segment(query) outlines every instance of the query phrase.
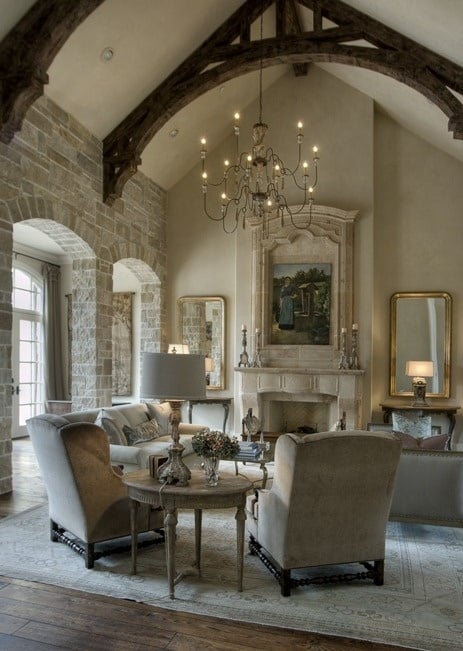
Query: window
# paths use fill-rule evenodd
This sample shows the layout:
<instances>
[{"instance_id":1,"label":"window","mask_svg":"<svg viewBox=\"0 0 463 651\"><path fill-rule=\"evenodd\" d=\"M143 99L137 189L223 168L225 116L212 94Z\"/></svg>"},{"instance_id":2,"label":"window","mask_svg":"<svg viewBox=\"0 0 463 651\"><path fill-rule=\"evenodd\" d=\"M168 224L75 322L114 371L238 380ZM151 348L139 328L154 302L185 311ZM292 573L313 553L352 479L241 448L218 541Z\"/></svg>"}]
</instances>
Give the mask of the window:
<instances>
[{"instance_id":1,"label":"window","mask_svg":"<svg viewBox=\"0 0 463 651\"><path fill-rule=\"evenodd\" d=\"M26 419L43 412L43 347L42 324L42 282L32 274L22 269L13 268L13 386L13 436L24 434Z\"/></svg>"}]
</instances>

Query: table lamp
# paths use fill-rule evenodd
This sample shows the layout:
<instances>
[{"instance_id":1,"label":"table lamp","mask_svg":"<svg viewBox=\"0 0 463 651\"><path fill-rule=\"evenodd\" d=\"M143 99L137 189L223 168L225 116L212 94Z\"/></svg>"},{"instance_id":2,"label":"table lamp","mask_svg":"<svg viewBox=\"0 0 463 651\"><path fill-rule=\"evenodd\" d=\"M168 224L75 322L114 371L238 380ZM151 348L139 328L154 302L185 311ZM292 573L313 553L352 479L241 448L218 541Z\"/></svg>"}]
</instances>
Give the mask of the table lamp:
<instances>
[{"instance_id":1,"label":"table lamp","mask_svg":"<svg viewBox=\"0 0 463 651\"><path fill-rule=\"evenodd\" d=\"M181 402L190 399L200 399L206 397L206 387L204 379L205 356L195 354L174 354L145 352L142 361L142 367L140 397L146 399L160 399L168 401L171 407L170 419L172 444L168 447L168 461L160 466L158 470L158 479L163 483L186 486L191 476L190 471L181 459L184 447L179 440L179 425L181 417Z\"/></svg>"},{"instance_id":2,"label":"table lamp","mask_svg":"<svg viewBox=\"0 0 463 651\"><path fill-rule=\"evenodd\" d=\"M428 404L425 398L426 394L426 377L432 377L434 373L434 366L432 361L407 361L405 374L413 378L412 380L413 394L414 397L412 406L426 406Z\"/></svg>"}]
</instances>

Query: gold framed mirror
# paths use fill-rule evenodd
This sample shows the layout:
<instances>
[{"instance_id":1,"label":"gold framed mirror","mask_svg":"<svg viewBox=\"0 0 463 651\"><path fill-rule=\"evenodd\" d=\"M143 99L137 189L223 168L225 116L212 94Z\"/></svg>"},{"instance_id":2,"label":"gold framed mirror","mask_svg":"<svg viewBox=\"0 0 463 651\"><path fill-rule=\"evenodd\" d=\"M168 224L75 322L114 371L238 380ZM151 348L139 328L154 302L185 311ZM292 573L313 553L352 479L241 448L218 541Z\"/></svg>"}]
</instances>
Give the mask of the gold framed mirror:
<instances>
[{"instance_id":1,"label":"gold framed mirror","mask_svg":"<svg viewBox=\"0 0 463 651\"><path fill-rule=\"evenodd\" d=\"M428 378L426 395L443 398L450 398L451 315L452 305L451 296L445 292L399 292L391 297L390 322L390 396L413 396L412 378L406 375L406 363L411 360L424 360L433 362L434 375Z\"/></svg>"},{"instance_id":2,"label":"gold framed mirror","mask_svg":"<svg viewBox=\"0 0 463 651\"><path fill-rule=\"evenodd\" d=\"M217 296L182 296L177 301L177 336L180 343L188 345L190 353L206 355L205 378L208 390L225 390L225 298Z\"/></svg>"}]
</instances>

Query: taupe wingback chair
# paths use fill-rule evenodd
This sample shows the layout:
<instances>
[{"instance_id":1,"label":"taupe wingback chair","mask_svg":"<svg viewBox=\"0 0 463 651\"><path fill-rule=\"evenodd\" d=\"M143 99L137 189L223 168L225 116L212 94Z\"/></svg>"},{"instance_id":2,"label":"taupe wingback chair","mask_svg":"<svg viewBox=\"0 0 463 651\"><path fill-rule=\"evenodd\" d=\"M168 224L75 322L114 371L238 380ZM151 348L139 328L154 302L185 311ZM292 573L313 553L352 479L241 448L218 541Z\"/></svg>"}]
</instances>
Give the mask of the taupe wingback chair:
<instances>
[{"instance_id":1,"label":"taupe wingback chair","mask_svg":"<svg viewBox=\"0 0 463 651\"><path fill-rule=\"evenodd\" d=\"M107 434L98 426L88 423L71 423L59 416L46 414L28 419L27 427L48 495L51 540L65 543L85 557L86 567L90 569L103 553L95 551L95 543L130 535L130 506L126 488L117 469L111 466ZM138 522L139 531L159 531L163 526L163 511L150 509L146 504L142 506ZM66 534L71 534L78 539L72 538ZM163 535L158 539L163 540Z\"/></svg>"},{"instance_id":2,"label":"taupe wingback chair","mask_svg":"<svg viewBox=\"0 0 463 651\"><path fill-rule=\"evenodd\" d=\"M258 556L272 572L280 583L282 596L289 596L292 587L314 583L332 582L332 578L322 577L291 579L291 571L300 568L360 562L367 570L355 575L335 573L339 580L357 578L372 578L376 585L383 585L384 576L385 534L402 443L391 433L356 431L337 431L303 436L284 434L278 438L275 451L274 479L271 489L258 491L247 499L247 525L250 536L250 551Z\"/></svg>"}]
</instances>

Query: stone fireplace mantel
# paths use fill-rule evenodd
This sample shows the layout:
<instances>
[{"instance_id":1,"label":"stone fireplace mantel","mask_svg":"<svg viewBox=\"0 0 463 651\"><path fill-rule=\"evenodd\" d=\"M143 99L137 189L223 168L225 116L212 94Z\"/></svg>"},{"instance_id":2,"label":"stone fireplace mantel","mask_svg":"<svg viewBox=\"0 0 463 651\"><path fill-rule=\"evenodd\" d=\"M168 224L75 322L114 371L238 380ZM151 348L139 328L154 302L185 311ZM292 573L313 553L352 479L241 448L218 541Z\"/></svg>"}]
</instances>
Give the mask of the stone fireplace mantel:
<instances>
[{"instance_id":1,"label":"stone fireplace mantel","mask_svg":"<svg viewBox=\"0 0 463 651\"><path fill-rule=\"evenodd\" d=\"M244 418L250 408L263 424L263 429L272 429L270 410L270 403L283 402L325 404L327 408L326 425L327 429L344 416L347 430L361 428L361 401L364 370L353 370L298 368L250 368L236 367L235 371L239 377L239 390L241 418Z\"/></svg>"}]
</instances>

